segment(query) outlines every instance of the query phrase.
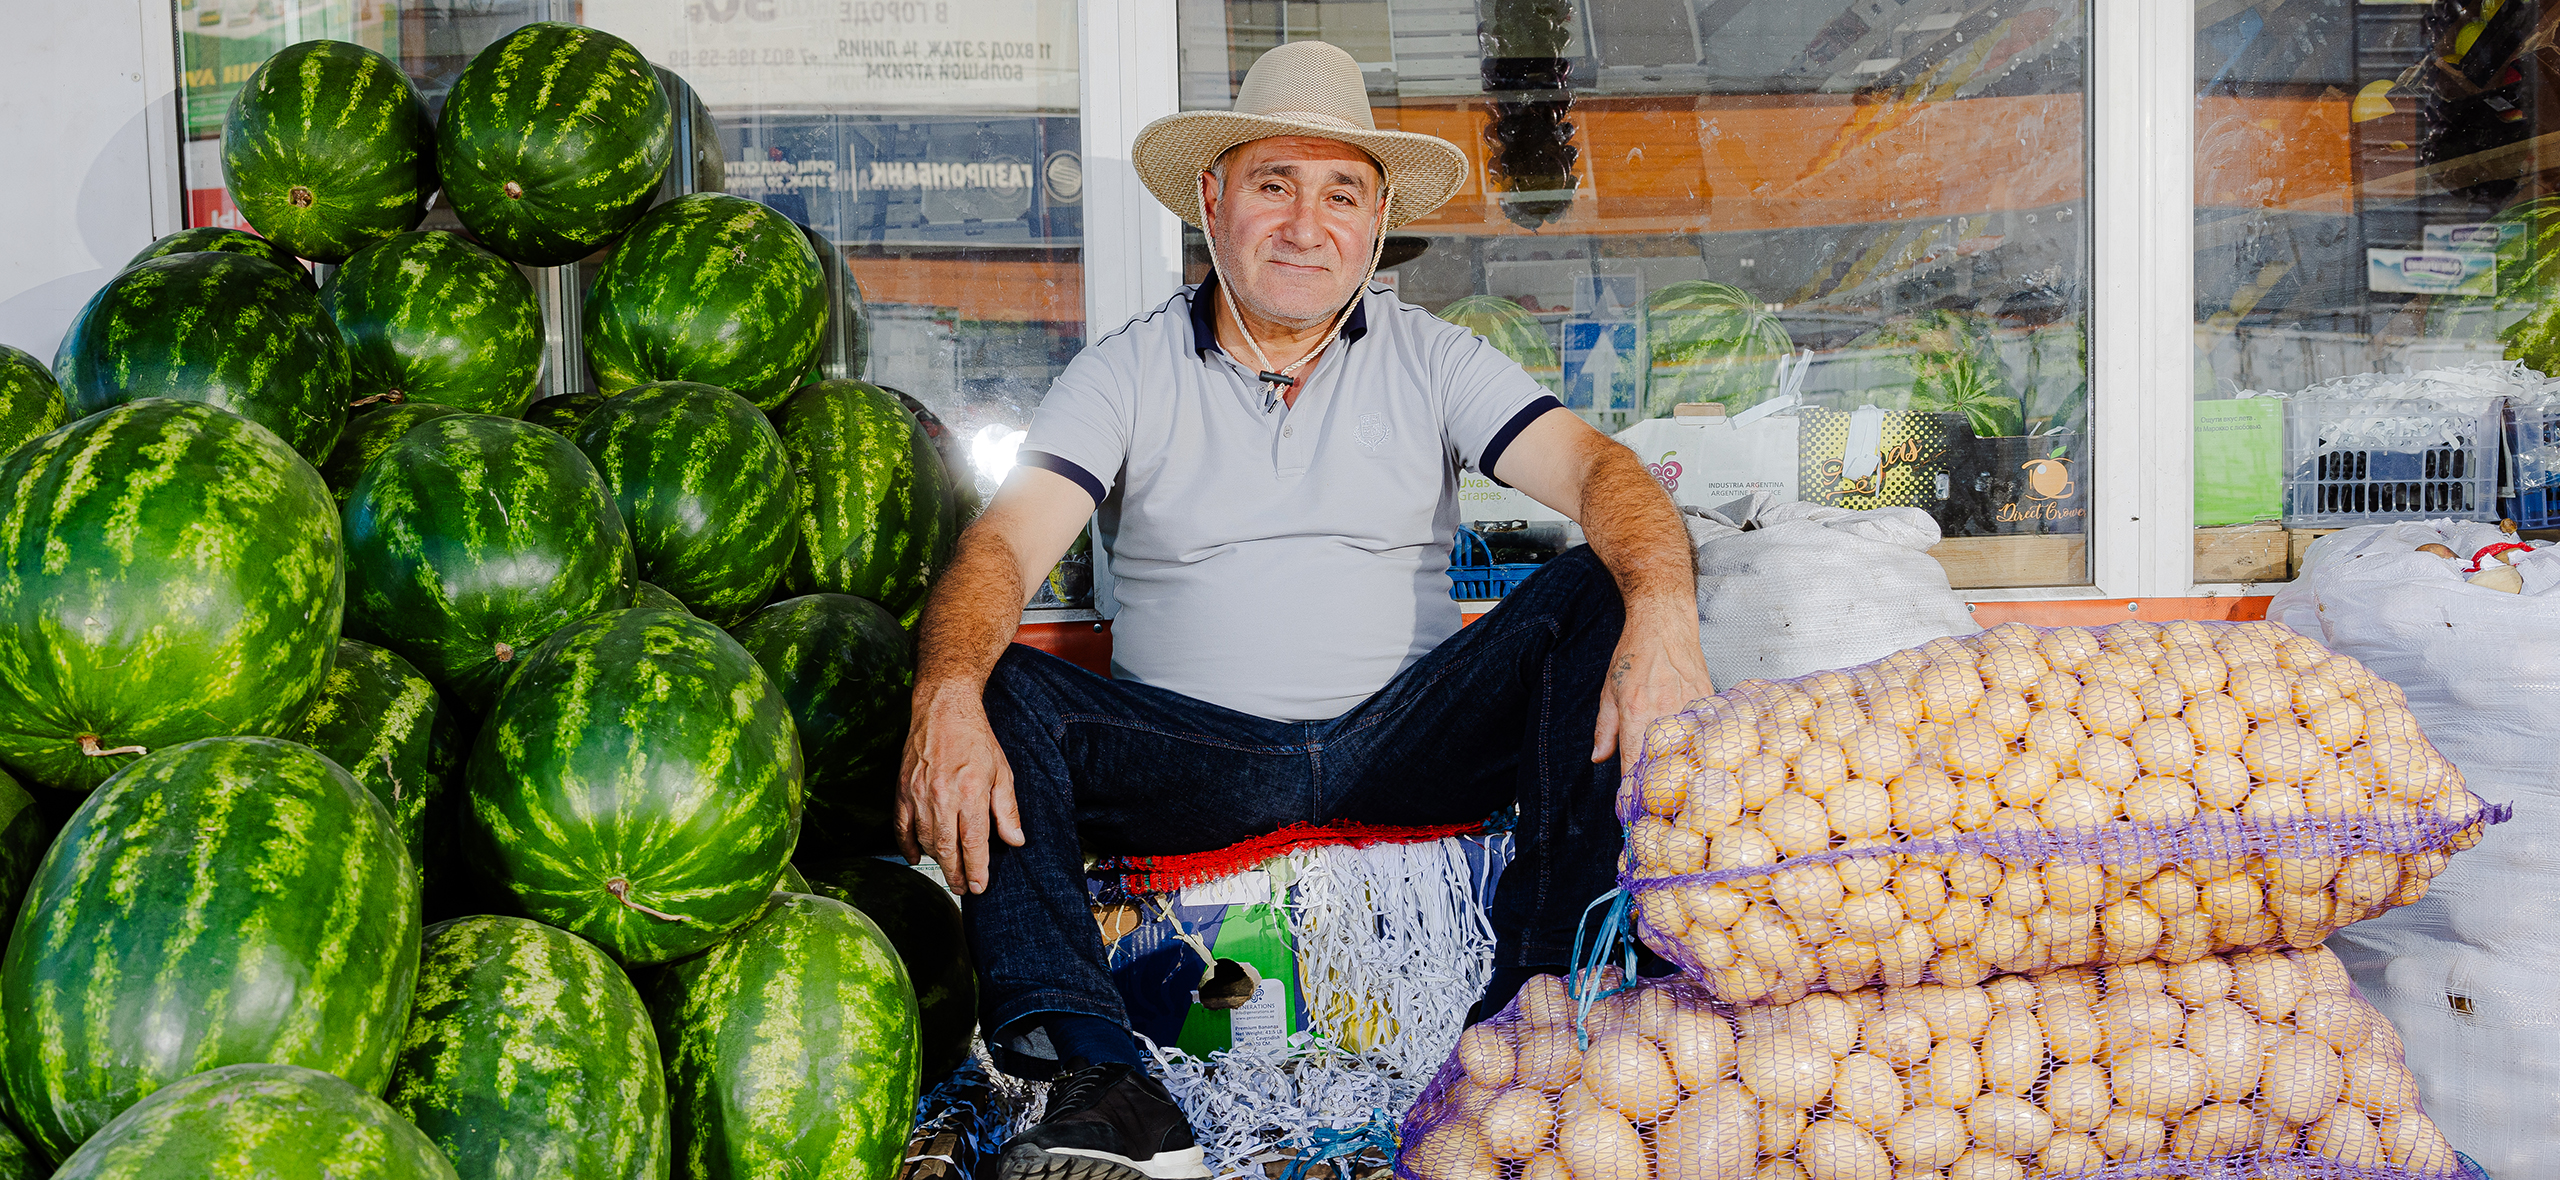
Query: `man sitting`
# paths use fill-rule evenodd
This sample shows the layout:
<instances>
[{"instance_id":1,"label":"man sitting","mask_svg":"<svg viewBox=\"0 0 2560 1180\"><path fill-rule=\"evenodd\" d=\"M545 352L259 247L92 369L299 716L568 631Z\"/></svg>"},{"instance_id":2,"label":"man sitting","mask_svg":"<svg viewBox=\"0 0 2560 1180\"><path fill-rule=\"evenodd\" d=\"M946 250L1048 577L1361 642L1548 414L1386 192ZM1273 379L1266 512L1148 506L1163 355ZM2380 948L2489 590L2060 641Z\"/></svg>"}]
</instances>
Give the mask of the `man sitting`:
<instances>
[{"instance_id":1,"label":"man sitting","mask_svg":"<svg viewBox=\"0 0 2560 1180\"><path fill-rule=\"evenodd\" d=\"M1517 802L1519 851L1491 903L1498 969L1476 1015L1498 1009L1531 973L1563 971L1582 910L1613 883L1623 839L1613 806L1620 752L1638 749L1646 725L1712 691L1698 642L1692 558L1679 513L1634 455L1587 426L1487 342L1367 283L1387 231L1435 209L1460 187L1469 164L1454 145L1427 135L1376 131L1356 64L1338 48L1309 40L1270 50L1248 72L1233 111L1173 115L1142 130L1132 156L1153 193L1210 237L1215 276L1093 343L1061 374L1035 415L1017 467L959 545L924 614L899 819L911 859L930 853L966 900L970 945L982 976L984 1029L1010 1069L1034 1059L1061 1069L1045 1122L1007 1146L999 1174L1012 1177L1207 1176L1189 1128L1144 1066L1088 905L1083 855L1200 853L1294 824L1349 820L1406 827L1471 822ZM1590 544L1557 557L1463 631L1447 576L1461 467L1489 474L1581 523ZM1114 679L1010 642L1023 605L1091 516L1114 581Z\"/></svg>"}]
</instances>

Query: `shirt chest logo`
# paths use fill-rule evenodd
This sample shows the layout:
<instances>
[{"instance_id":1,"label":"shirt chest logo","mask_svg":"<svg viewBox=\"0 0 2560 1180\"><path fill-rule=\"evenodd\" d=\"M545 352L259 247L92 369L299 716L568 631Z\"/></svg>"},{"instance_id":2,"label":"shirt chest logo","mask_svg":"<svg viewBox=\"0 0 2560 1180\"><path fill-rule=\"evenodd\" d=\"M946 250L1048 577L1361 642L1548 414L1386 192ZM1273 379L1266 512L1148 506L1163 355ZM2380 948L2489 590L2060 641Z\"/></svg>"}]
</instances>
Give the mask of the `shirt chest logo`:
<instances>
[{"instance_id":1,"label":"shirt chest logo","mask_svg":"<svg viewBox=\"0 0 2560 1180\"><path fill-rule=\"evenodd\" d=\"M1391 438L1391 430L1383 413L1362 413L1359 418L1355 433L1356 440L1364 447L1374 451L1383 446Z\"/></svg>"}]
</instances>

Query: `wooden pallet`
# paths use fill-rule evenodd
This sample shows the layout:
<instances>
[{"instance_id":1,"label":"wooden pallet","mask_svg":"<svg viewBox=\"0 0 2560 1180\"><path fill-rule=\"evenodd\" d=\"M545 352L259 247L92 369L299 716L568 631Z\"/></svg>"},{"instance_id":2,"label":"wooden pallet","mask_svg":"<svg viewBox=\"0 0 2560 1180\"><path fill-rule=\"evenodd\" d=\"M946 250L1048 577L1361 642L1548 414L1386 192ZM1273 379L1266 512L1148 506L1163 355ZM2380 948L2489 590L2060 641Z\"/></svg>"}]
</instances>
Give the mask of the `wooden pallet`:
<instances>
[{"instance_id":1,"label":"wooden pallet","mask_svg":"<svg viewBox=\"0 0 2560 1180\"><path fill-rule=\"evenodd\" d=\"M2272 522L2201 528L2194 530L2194 584L2203 585L2238 583L2279 583L2292 577L2291 544L2288 530Z\"/></svg>"}]
</instances>

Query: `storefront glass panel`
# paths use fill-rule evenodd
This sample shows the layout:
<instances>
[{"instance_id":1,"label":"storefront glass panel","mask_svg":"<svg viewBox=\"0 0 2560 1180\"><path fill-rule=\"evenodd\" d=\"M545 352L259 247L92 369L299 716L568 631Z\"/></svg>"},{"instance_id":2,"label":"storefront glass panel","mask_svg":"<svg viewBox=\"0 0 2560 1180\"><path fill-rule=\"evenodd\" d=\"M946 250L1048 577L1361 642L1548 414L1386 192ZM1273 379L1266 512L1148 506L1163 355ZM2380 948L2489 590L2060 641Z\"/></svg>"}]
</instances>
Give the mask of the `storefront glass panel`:
<instances>
[{"instance_id":1,"label":"storefront glass panel","mask_svg":"<svg viewBox=\"0 0 2560 1180\"><path fill-rule=\"evenodd\" d=\"M2560 347L2544 313L2550 286L2554 148L2545 141L2560 123L2553 43L2560 7L2526 0L2312 0L2301 3L2199 3L2195 71L2195 461L2198 582L2280 581L2298 570L2305 543L2331 528L2400 519L2522 520L2527 528L2560 523L2539 489L2560 479L2560 430L2544 438L2541 383L2509 362L2547 373L2560 363Z\"/></svg>"}]
</instances>

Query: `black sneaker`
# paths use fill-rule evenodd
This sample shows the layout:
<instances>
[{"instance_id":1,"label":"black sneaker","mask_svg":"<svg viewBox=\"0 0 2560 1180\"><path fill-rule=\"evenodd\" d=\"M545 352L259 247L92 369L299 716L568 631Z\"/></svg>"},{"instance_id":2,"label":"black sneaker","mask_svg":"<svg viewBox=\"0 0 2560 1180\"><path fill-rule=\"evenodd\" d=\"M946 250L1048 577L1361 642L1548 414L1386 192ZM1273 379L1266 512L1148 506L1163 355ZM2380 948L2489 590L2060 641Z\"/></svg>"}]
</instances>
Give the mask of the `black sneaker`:
<instances>
[{"instance_id":1,"label":"black sneaker","mask_svg":"<svg viewBox=\"0 0 2560 1180\"><path fill-rule=\"evenodd\" d=\"M998 1180L1202 1180L1210 1175L1187 1121L1159 1080L1122 1062L1088 1065L1078 1058L1053 1082L1047 1112L1040 1123L1007 1143L997 1171Z\"/></svg>"}]
</instances>

